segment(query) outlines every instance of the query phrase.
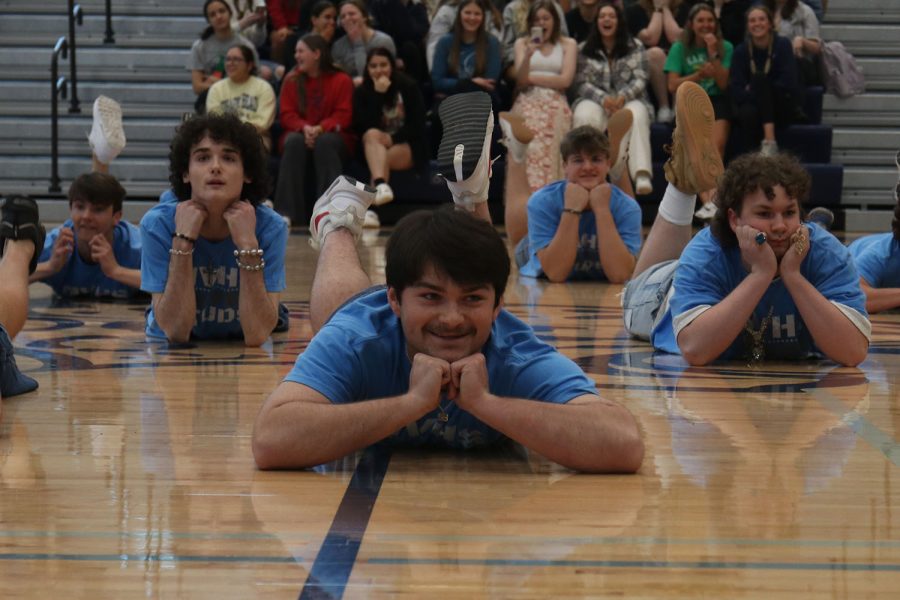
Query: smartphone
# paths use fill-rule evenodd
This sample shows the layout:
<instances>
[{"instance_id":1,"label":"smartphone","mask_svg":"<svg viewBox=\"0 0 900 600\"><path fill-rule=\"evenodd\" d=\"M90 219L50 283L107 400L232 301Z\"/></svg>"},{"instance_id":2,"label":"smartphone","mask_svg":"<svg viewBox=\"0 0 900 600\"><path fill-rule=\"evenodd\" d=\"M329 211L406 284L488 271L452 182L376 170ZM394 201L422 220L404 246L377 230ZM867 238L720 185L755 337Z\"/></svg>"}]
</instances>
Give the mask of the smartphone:
<instances>
[{"instance_id":1,"label":"smartphone","mask_svg":"<svg viewBox=\"0 0 900 600\"><path fill-rule=\"evenodd\" d=\"M532 27L530 34L532 42L536 44L541 44L543 37L543 29L540 27Z\"/></svg>"}]
</instances>

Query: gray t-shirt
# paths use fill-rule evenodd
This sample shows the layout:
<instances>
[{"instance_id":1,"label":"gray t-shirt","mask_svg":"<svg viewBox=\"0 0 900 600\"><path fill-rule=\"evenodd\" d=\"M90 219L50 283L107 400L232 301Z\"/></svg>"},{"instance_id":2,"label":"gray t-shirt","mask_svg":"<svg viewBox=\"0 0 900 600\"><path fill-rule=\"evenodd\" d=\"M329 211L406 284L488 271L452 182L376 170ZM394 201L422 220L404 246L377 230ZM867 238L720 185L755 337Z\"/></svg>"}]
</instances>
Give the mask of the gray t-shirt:
<instances>
[{"instance_id":1,"label":"gray t-shirt","mask_svg":"<svg viewBox=\"0 0 900 600\"><path fill-rule=\"evenodd\" d=\"M392 37L380 31L374 30L374 34L367 44L363 41L353 42L346 36L335 41L332 47L332 55L335 62L351 77L363 76L365 70L367 52L373 47L383 47L390 51L392 55L396 57L396 49Z\"/></svg>"},{"instance_id":2,"label":"gray t-shirt","mask_svg":"<svg viewBox=\"0 0 900 600\"><path fill-rule=\"evenodd\" d=\"M198 39L193 43L190 56L186 68L191 71L196 70L202 71L205 76L217 71L221 72L224 78L224 58L228 49L235 45L244 45L252 50L255 63L259 65L259 57L253 44L240 34L233 33L231 37L223 40L219 38L214 34L205 40Z\"/></svg>"}]
</instances>

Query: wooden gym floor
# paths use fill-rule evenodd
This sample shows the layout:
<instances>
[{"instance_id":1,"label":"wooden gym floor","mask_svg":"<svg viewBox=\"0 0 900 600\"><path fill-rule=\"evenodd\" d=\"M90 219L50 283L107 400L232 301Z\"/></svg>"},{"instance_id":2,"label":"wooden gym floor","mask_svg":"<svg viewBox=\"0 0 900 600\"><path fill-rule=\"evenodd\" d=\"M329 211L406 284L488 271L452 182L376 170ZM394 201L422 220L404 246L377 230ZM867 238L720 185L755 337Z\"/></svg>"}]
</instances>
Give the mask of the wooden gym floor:
<instances>
[{"instance_id":1,"label":"wooden gym floor","mask_svg":"<svg viewBox=\"0 0 900 600\"><path fill-rule=\"evenodd\" d=\"M900 454L900 320L897 313L873 317L874 339L869 358L857 370L826 363L769 363L756 369L737 364L688 369L679 357L655 355L646 344L628 339L622 330L617 285L549 283L512 278L506 305L590 373L602 395L624 403L639 419L648 448L642 469L634 476L576 475L511 445L482 453L365 451L336 463L305 472L258 472L249 447L256 410L310 340L306 301L316 258L302 234L290 237L287 301L292 327L258 350L214 342L174 348L144 339L142 306L92 302L53 302L45 285L32 285L31 321L15 342L19 365L41 382L37 392L5 400L0 433L0 596L4 598L422 598L900 598L900 488L896 487ZM377 281L383 280L383 236L369 234L363 245L364 262Z\"/></svg>"}]
</instances>

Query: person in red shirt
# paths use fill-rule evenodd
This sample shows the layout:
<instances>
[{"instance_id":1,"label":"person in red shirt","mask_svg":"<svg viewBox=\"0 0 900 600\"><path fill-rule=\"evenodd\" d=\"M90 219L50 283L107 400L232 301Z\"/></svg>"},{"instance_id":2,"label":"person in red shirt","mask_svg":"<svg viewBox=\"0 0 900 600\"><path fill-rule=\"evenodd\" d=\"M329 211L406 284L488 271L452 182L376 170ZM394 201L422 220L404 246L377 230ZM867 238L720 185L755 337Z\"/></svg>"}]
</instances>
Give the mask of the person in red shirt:
<instances>
[{"instance_id":1,"label":"person in red shirt","mask_svg":"<svg viewBox=\"0 0 900 600\"><path fill-rule=\"evenodd\" d=\"M309 218L314 201L343 170L343 163L353 152L356 140L351 130L353 83L349 76L333 64L328 42L319 34L307 34L297 43L295 54L297 65L286 77L281 87L280 104L280 120L283 131L279 144L282 154L274 201L276 210L293 221ZM310 160L315 164L315 190L307 190L306 175ZM315 195L307 202L308 191L314 191Z\"/></svg>"}]
</instances>

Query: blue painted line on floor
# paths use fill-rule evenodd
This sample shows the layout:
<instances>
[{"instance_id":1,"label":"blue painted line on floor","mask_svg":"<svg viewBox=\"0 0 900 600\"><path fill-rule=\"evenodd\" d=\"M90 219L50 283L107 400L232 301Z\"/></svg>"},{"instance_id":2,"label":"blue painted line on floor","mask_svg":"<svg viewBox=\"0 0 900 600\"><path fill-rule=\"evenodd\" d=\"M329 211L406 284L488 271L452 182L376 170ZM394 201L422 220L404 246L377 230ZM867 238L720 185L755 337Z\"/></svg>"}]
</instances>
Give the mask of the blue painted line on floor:
<instances>
[{"instance_id":1,"label":"blue painted line on floor","mask_svg":"<svg viewBox=\"0 0 900 600\"><path fill-rule=\"evenodd\" d=\"M428 565L514 567L634 568L731 570L735 569L752 570L779 570L900 572L900 564L845 563L833 562L816 563L716 561L593 560L553 560L531 559L437 559L381 558L373 557L366 560L367 564L392 565Z\"/></svg>"},{"instance_id":2,"label":"blue painted line on floor","mask_svg":"<svg viewBox=\"0 0 900 600\"><path fill-rule=\"evenodd\" d=\"M804 390L814 397L826 408L837 416L845 419L848 426L861 438L884 455L894 466L900 466L900 447L894 439L873 424L863 414L852 411L839 399L831 393L820 388L812 388Z\"/></svg>"},{"instance_id":3,"label":"blue painted line on floor","mask_svg":"<svg viewBox=\"0 0 900 600\"><path fill-rule=\"evenodd\" d=\"M342 597L356 558L390 460L390 451L380 447L372 447L365 451L358 464L336 513L330 529L325 538L299 596L299 600L337 600Z\"/></svg>"}]
</instances>

